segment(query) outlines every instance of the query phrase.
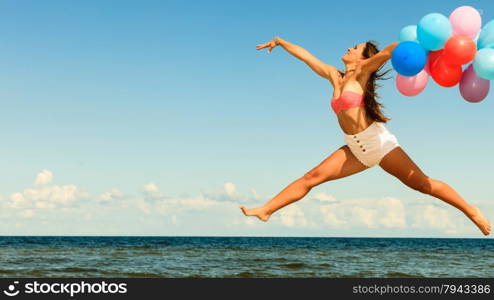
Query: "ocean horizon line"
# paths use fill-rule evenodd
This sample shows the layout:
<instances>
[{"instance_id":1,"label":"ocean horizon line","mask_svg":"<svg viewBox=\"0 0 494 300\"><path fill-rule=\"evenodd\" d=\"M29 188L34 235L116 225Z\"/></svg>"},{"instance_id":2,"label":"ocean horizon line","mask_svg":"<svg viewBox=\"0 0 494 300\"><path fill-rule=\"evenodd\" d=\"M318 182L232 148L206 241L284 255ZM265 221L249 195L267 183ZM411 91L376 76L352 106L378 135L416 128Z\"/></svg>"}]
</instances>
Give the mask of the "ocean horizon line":
<instances>
[{"instance_id":1,"label":"ocean horizon line","mask_svg":"<svg viewBox=\"0 0 494 300\"><path fill-rule=\"evenodd\" d=\"M382 236L255 236L241 235L237 236L221 235L0 235L0 238L7 237L134 237L139 238L146 237L150 237L154 238L158 237L169 238L304 238L308 239L312 238L316 239L333 238L362 239L444 239L448 240L461 239L469 239L473 240L490 239L485 237L476 238L470 237L404 237Z\"/></svg>"}]
</instances>

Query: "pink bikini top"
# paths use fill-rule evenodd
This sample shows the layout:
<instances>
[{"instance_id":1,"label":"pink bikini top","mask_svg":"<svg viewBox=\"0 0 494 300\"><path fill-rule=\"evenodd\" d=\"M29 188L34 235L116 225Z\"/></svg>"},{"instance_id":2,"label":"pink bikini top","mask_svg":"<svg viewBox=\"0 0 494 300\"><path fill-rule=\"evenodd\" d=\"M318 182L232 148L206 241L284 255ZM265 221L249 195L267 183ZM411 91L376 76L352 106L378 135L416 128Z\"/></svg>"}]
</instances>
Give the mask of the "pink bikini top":
<instances>
[{"instance_id":1,"label":"pink bikini top","mask_svg":"<svg viewBox=\"0 0 494 300\"><path fill-rule=\"evenodd\" d=\"M345 110L351 108L360 106L364 106L365 102L364 101L364 96L360 94L350 91L343 91L339 98L333 98L331 102L331 106L335 113L338 114L341 110Z\"/></svg>"}]
</instances>

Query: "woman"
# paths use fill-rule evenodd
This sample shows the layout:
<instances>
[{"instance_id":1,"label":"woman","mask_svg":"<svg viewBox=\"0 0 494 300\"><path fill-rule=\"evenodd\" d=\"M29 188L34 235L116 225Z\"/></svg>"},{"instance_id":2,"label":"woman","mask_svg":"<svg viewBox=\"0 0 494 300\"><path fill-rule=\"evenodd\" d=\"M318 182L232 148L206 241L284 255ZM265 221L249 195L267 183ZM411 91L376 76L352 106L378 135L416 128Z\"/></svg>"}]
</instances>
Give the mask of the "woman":
<instances>
[{"instance_id":1,"label":"woman","mask_svg":"<svg viewBox=\"0 0 494 300\"><path fill-rule=\"evenodd\" d=\"M346 144L338 149L317 166L290 184L277 195L261 207L249 209L244 206L240 207L245 216L255 216L266 222L272 214L279 209L302 198L314 187L325 182L349 176L378 165L390 174L396 177L409 187L422 193L430 195L442 200L462 211L470 220L474 222L484 235L490 235L490 223L482 214L478 208L467 203L454 189L444 182L428 177L421 170L410 158L399 145L395 136L388 131L384 124L390 119L384 116L379 108L384 106L376 101L375 81L383 76L379 71L391 55L398 42L393 43L380 52L373 42L361 43L350 49L341 57L346 69L344 73L332 66L324 63L303 48L277 37L267 43L255 46L258 50L269 47L269 53L277 46L281 46L291 54L305 63L315 72L322 77L330 81L334 89L331 104L343 132Z\"/></svg>"}]
</instances>

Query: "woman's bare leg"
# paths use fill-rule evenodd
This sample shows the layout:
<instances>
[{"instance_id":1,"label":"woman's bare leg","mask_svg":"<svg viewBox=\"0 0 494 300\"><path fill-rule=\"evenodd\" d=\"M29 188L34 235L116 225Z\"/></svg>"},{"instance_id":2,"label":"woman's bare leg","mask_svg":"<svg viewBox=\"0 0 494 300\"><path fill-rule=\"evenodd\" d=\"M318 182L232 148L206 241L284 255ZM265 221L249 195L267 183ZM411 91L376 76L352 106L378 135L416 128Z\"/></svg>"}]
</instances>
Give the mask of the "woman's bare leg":
<instances>
[{"instance_id":1,"label":"woman's bare leg","mask_svg":"<svg viewBox=\"0 0 494 300\"><path fill-rule=\"evenodd\" d=\"M478 208L469 204L448 184L441 181L430 178L423 173L420 169L400 147L397 147L391 151L381 160L380 165L385 171L393 175L409 187L420 192L433 196L444 201L460 210L475 223L485 236L490 233L490 225L488 220L483 216Z\"/></svg>"},{"instance_id":2,"label":"woman's bare leg","mask_svg":"<svg viewBox=\"0 0 494 300\"><path fill-rule=\"evenodd\" d=\"M255 216L263 221L267 221L272 214L279 209L289 204L301 199L314 187L324 182L341 178L360 172L368 168L359 161L351 152L346 144L338 149L317 166L290 184L277 195L261 207L249 209L244 206L240 207L245 216Z\"/></svg>"}]
</instances>

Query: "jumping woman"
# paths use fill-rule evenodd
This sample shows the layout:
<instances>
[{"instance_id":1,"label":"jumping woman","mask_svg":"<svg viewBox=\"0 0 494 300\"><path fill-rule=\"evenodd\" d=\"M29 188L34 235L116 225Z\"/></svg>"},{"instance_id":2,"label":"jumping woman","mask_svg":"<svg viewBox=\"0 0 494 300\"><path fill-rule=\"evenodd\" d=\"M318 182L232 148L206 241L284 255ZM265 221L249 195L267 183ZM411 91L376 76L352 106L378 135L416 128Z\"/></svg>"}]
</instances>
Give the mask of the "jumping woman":
<instances>
[{"instance_id":1,"label":"jumping woman","mask_svg":"<svg viewBox=\"0 0 494 300\"><path fill-rule=\"evenodd\" d=\"M274 212L285 206L301 199L314 187L325 182L342 178L355 174L377 165L409 187L420 192L437 198L461 210L481 231L485 235L490 235L490 223L482 214L478 207L470 205L450 186L446 183L429 177L415 164L398 143L396 137L383 125L390 119L384 116L381 111L382 104L376 101L376 80L382 78L381 68L391 57L392 52L399 42L396 42L379 51L373 42L360 43L346 52L341 58L345 66L345 72L340 71L336 68L321 61L303 48L277 37L267 43L255 46L257 50L268 48L269 54L275 46L280 46L288 52L305 63L316 73L331 83L334 89L331 104L343 133L346 144L339 148L317 166L290 184L273 198L262 206L250 209L244 206L240 207L245 216L255 216L266 222Z\"/></svg>"}]
</instances>

